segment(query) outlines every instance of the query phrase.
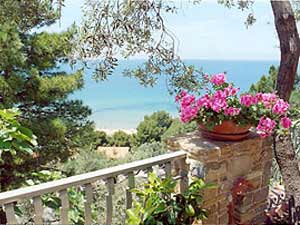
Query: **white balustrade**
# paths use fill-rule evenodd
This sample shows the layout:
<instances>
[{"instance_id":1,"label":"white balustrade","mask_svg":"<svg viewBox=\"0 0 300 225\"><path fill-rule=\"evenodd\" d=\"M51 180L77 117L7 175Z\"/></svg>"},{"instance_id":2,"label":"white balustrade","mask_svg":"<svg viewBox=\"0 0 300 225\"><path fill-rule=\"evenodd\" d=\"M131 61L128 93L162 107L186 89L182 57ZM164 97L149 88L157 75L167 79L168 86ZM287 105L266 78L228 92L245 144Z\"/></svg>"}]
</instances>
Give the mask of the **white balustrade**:
<instances>
[{"instance_id":1,"label":"white balustrade","mask_svg":"<svg viewBox=\"0 0 300 225\"><path fill-rule=\"evenodd\" d=\"M16 203L23 200L29 199L33 199L34 213L33 218L35 224L43 224L43 206L41 197L46 194L53 193L59 193L59 197L61 201L60 218L60 224L69 224L68 212L70 207L68 196L68 188L76 187L80 186L84 187L85 197L84 204L85 220L85 224L89 225L93 224L92 214L93 194L93 188L92 184L101 180L106 182L107 191L106 194L106 222L108 225L112 224L113 212L113 204L114 186L118 176L122 175L126 177L128 181L126 191L126 208L128 209L132 207L133 197L131 191L135 186L135 172L142 171L152 172L154 166L164 165L165 176L170 176L172 173L172 164L177 165L177 169L179 173L180 185L180 190L184 191L187 186L187 171L185 162L186 158L186 153L183 151L178 151L154 157L112 167L99 170L54 181L0 193L0 207L4 206L8 224L17 224L17 221L14 208Z\"/></svg>"}]
</instances>

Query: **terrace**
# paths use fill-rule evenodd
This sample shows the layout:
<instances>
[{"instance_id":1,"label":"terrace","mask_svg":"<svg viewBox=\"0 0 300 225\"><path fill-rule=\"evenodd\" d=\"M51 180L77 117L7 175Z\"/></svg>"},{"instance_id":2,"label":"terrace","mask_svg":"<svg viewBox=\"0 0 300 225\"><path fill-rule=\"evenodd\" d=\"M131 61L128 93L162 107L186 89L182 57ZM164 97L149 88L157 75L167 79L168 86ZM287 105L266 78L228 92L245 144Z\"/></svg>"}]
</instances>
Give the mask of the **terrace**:
<instances>
[{"instance_id":1,"label":"terrace","mask_svg":"<svg viewBox=\"0 0 300 225\"><path fill-rule=\"evenodd\" d=\"M115 186L120 180L126 178L127 187L125 191L125 208L131 208L134 197L131 191L136 185L136 179L143 177L150 171L155 171L162 177L170 175L178 181L178 192L182 192L187 188L189 177L194 176L203 177L205 181L216 184L216 188L204 191L203 195L204 201L203 206L208 209L208 219L203 221L202 224L260 224L265 220L263 211L266 207L269 188L268 183L270 176L272 153L271 144L269 140L262 139L253 134L245 140L237 142L210 141L201 137L196 133L192 133L170 139L167 142L170 153L146 159L99 170L50 182L6 192L0 194L0 205L5 209L8 224L15 224L19 223L15 210L15 206L18 202L29 199L34 208L32 216L34 224L41 224L45 222L43 215L44 208L41 196L56 192L61 202L59 222L61 224L69 224L68 212L70 208L68 196L68 189L76 187L84 190L84 212L85 224L92 224L96 222L92 216L92 205L95 199L95 183L104 182L106 187L105 196L106 203L105 220L106 224L111 225L116 211L113 202Z\"/></svg>"}]
</instances>

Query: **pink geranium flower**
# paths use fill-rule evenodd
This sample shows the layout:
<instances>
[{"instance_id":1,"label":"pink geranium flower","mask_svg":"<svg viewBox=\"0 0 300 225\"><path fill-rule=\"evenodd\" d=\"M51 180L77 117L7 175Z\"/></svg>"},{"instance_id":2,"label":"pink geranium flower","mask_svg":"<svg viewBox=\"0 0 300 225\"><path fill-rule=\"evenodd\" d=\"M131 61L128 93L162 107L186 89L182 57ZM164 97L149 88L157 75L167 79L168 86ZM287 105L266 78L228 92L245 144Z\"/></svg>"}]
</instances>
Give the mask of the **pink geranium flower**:
<instances>
[{"instance_id":1,"label":"pink geranium flower","mask_svg":"<svg viewBox=\"0 0 300 225\"><path fill-rule=\"evenodd\" d=\"M184 108L188 106L189 106L195 102L195 96L193 95L186 94L181 100L181 107Z\"/></svg>"},{"instance_id":2,"label":"pink geranium flower","mask_svg":"<svg viewBox=\"0 0 300 225\"><path fill-rule=\"evenodd\" d=\"M260 136L264 138L270 136L273 132L274 129L276 125L276 122L273 120L267 117L261 117L261 118L257 127L256 128L257 132Z\"/></svg>"},{"instance_id":3,"label":"pink geranium flower","mask_svg":"<svg viewBox=\"0 0 300 225\"><path fill-rule=\"evenodd\" d=\"M249 107L254 103L253 98L253 96L249 94L247 94L240 97L240 103L245 106L248 107Z\"/></svg>"},{"instance_id":4,"label":"pink geranium flower","mask_svg":"<svg viewBox=\"0 0 300 225\"><path fill-rule=\"evenodd\" d=\"M235 88L231 85L230 85L224 89L225 94L228 96L235 96L239 90L239 88Z\"/></svg>"},{"instance_id":5,"label":"pink geranium flower","mask_svg":"<svg viewBox=\"0 0 300 225\"><path fill-rule=\"evenodd\" d=\"M201 97L197 100L196 99L196 104L199 108L204 107L208 109L210 106L210 98L208 94L205 94L205 95Z\"/></svg>"},{"instance_id":6,"label":"pink geranium flower","mask_svg":"<svg viewBox=\"0 0 300 225\"><path fill-rule=\"evenodd\" d=\"M278 99L275 103L272 109L272 112L276 114L283 115L287 112L289 108L289 104L283 100L282 99Z\"/></svg>"},{"instance_id":7,"label":"pink geranium flower","mask_svg":"<svg viewBox=\"0 0 300 225\"><path fill-rule=\"evenodd\" d=\"M278 98L276 94L272 93L263 93L261 96L261 100L266 108L270 108L269 109L273 107L271 106L275 103Z\"/></svg>"},{"instance_id":8,"label":"pink geranium flower","mask_svg":"<svg viewBox=\"0 0 300 225\"><path fill-rule=\"evenodd\" d=\"M188 106L184 108L182 108L180 116L182 122L185 123L189 122L196 117L197 114L199 110L199 108L195 106Z\"/></svg>"},{"instance_id":9,"label":"pink geranium flower","mask_svg":"<svg viewBox=\"0 0 300 225\"><path fill-rule=\"evenodd\" d=\"M289 129L293 122L287 117L289 108L289 104L280 98L274 93L258 93L254 95L246 94L239 96L238 95L239 88L235 88L233 84L225 82L225 75L222 73L211 76L206 74L203 76L205 86L202 91L206 93L198 98L184 91L180 92L175 98L176 102L178 102L180 106L180 118L182 122L187 123L192 121L196 121L204 125L219 124L227 120L231 120L235 123L240 124L248 123L255 126L258 134L262 137L267 137L276 132L275 129Z\"/></svg>"},{"instance_id":10,"label":"pink geranium flower","mask_svg":"<svg viewBox=\"0 0 300 225\"><path fill-rule=\"evenodd\" d=\"M239 114L241 110L242 109L231 107L227 107L229 108L225 108L224 111L224 115L229 116L234 116L239 115Z\"/></svg>"},{"instance_id":11,"label":"pink geranium flower","mask_svg":"<svg viewBox=\"0 0 300 225\"><path fill-rule=\"evenodd\" d=\"M213 111L217 112L221 112L221 110L227 107L226 95L223 91L219 90L215 92L215 93L210 100L210 106Z\"/></svg>"},{"instance_id":12,"label":"pink geranium flower","mask_svg":"<svg viewBox=\"0 0 300 225\"><path fill-rule=\"evenodd\" d=\"M213 75L211 78L211 82L215 85L219 86L225 83L225 75L224 73L220 73L220 74Z\"/></svg>"},{"instance_id":13,"label":"pink geranium flower","mask_svg":"<svg viewBox=\"0 0 300 225\"><path fill-rule=\"evenodd\" d=\"M177 102L179 102L183 97L187 95L187 92L183 90L178 94L176 95L175 100Z\"/></svg>"},{"instance_id":14,"label":"pink geranium flower","mask_svg":"<svg viewBox=\"0 0 300 225\"><path fill-rule=\"evenodd\" d=\"M287 117L283 117L282 119L281 117L280 123L283 128L288 129L291 127L292 123L291 119L290 119Z\"/></svg>"}]
</instances>

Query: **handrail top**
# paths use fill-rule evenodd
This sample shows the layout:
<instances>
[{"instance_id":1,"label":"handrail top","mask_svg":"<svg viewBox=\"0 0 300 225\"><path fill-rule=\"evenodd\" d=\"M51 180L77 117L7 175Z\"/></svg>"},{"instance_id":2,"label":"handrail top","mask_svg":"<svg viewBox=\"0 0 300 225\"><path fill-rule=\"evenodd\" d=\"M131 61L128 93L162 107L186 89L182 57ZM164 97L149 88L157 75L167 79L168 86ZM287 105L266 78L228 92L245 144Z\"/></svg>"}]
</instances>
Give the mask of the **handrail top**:
<instances>
[{"instance_id":1,"label":"handrail top","mask_svg":"<svg viewBox=\"0 0 300 225\"><path fill-rule=\"evenodd\" d=\"M168 153L154 157L119 165L98 170L91 172L86 173L65 178L40 184L26 187L0 193L0 206L6 204L10 203L15 202L22 199L26 199L42 195L48 193L60 191L67 188L92 183L98 180L117 176L118 175L127 174L131 172L136 170L145 169L152 166L161 164L172 161L176 159L181 159L185 158L187 153L181 150L174 152Z\"/></svg>"}]
</instances>

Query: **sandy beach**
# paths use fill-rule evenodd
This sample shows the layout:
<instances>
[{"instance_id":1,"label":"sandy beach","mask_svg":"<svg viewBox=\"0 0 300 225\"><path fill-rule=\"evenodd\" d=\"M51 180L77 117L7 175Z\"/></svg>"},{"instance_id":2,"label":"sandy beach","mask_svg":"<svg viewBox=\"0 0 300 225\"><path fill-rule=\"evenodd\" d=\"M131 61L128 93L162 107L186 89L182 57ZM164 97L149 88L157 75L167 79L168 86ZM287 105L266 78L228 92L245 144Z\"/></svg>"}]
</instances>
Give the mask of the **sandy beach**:
<instances>
[{"instance_id":1,"label":"sandy beach","mask_svg":"<svg viewBox=\"0 0 300 225\"><path fill-rule=\"evenodd\" d=\"M133 129L122 129L124 128L116 129L100 128L95 129L99 131L103 131L108 135L113 135L114 133L118 131L122 131L128 134L132 134L136 133L136 129L132 128Z\"/></svg>"}]
</instances>

